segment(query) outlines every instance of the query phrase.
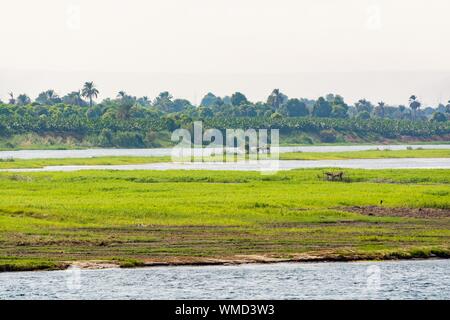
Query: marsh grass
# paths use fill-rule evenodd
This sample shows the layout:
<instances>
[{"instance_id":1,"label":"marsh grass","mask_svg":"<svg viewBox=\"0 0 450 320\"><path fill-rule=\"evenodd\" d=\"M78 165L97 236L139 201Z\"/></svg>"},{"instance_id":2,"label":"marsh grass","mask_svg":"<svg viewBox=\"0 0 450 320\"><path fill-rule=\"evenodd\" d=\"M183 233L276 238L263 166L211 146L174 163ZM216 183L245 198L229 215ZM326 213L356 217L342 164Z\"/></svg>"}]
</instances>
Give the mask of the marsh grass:
<instances>
[{"instance_id":1,"label":"marsh grass","mask_svg":"<svg viewBox=\"0 0 450 320\"><path fill-rule=\"evenodd\" d=\"M146 261L168 261L172 259L196 259L256 254L292 258L299 254L316 253L328 259L392 258L399 257L433 256L437 251L442 256L448 253L450 246L450 218L433 218L373 217L345 211L346 206L378 206L383 199L383 206L392 207L450 209L450 170L344 170L351 182L330 182L317 179L322 173L323 169L301 169L264 176L256 172L188 171L99 171L40 173L0 173L0 271L63 268L69 260L98 260L119 261L120 266L141 266Z\"/></svg>"},{"instance_id":2,"label":"marsh grass","mask_svg":"<svg viewBox=\"0 0 450 320\"><path fill-rule=\"evenodd\" d=\"M371 159L394 158L450 158L450 149L418 149L396 150L389 150L384 149L384 150L353 151L347 152L328 152L322 153L306 152L280 153L280 159L285 160L334 160L357 159Z\"/></svg>"},{"instance_id":3,"label":"marsh grass","mask_svg":"<svg viewBox=\"0 0 450 320\"><path fill-rule=\"evenodd\" d=\"M356 151L346 152L304 152L282 153L278 156L280 160L334 160L357 159L403 158L450 158L450 150L440 149L423 149L421 150L416 149L412 150L400 150L396 151L384 150ZM120 165L171 162L172 158L168 156L158 157L103 157L81 158L49 159L14 159L12 158L0 159L0 169L31 168L42 168L46 166L81 165ZM216 155L202 158L188 158L178 159L177 161L217 162L230 161L243 161L249 158L244 155L234 156ZM268 155L260 155L260 158L265 159Z\"/></svg>"}]
</instances>

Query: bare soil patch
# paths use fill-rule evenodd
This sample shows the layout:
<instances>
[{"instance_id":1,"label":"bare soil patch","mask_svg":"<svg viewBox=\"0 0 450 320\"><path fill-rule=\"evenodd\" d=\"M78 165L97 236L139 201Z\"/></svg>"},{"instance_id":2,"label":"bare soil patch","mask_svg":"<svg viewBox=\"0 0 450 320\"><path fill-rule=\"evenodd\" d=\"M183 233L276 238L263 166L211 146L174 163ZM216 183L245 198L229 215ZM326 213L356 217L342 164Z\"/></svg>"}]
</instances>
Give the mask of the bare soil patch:
<instances>
[{"instance_id":1,"label":"bare soil patch","mask_svg":"<svg viewBox=\"0 0 450 320\"><path fill-rule=\"evenodd\" d=\"M121 266L117 263L109 261L76 261L68 263L71 267L75 267L81 269L104 269L117 268Z\"/></svg>"},{"instance_id":2,"label":"bare soil patch","mask_svg":"<svg viewBox=\"0 0 450 320\"><path fill-rule=\"evenodd\" d=\"M344 208L346 211L359 213L368 216L377 216L382 217L386 216L395 217L401 217L424 218L450 218L450 209L426 208L410 208L398 207L394 208L377 206L353 206Z\"/></svg>"}]
</instances>

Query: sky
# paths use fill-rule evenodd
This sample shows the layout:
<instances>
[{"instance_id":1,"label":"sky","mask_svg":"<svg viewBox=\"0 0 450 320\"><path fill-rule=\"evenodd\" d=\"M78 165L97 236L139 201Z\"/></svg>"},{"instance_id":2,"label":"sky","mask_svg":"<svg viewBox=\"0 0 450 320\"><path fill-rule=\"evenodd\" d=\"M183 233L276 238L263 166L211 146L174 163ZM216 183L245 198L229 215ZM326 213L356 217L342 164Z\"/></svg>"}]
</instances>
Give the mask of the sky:
<instances>
[{"instance_id":1,"label":"sky","mask_svg":"<svg viewBox=\"0 0 450 320\"><path fill-rule=\"evenodd\" d=\"M350 103L363 97L395 104L405 103L411 94L417 94L426 105L450 100L450 18L450 1L446 0L181 0L0 0L0 39L2 46L0 53L0 98L6 100L8 92L27 93L34 97L41 91L52 88L61 94L78 89L84 81L95 81L101 92L101 97L114 96L120 89L134 95L153 97L163 90L167 90L177 97L185 97L197 103L205 93L212 91L220 96L241 90L252 100L264 100L273 88L279 88L289 96L315 98L330 92L342 94Z\"/></svg>"}]
</instances>

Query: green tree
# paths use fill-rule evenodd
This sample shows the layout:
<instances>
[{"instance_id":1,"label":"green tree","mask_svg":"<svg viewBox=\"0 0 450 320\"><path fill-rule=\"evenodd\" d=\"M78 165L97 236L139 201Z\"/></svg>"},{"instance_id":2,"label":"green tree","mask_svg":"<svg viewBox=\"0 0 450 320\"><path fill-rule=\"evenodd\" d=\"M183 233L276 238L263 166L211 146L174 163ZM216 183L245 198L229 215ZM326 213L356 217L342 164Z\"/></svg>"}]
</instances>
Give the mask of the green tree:
<instances>
[{"instance_id":1,"label":"green tree","mask_svg":"<svg viewBox=\"0 0 450 320\"><path fill-rule=\"evenodd\" d=\"M40 104L45 105L53 105L59 103L61 103L62 100L61 99L52 88L48 90L43 92L41 92L35 100L37 102Z\"/></svg>"},{"instance_id":2,"label":"green tree","mask_svg":"<svg viewBox=\"0 0 450 320\"><path fill-rule=\"evenodd\" d=\"M434 112L432 116L431 121L436 122L443 122L447 121L447 117L443 113L439 112Z\"/></svg>"},{"instance_id":3,"label":"green tree","mask_svg":"<svg viewBox=\"0 0 450 320\"><path fill-rule=\"evenodd\" d=\"M329 102L324 99L323 97L319 97L314 106L313 111L313 116L318 117L330 117L332 110L332 108Z\"/></svg>"},{"instance_id":4,"label":"green tree","mask_svg":"<svg viewBox=\"0 0 450 320\"><path fill-rule=\"evenodd\" d=\"M232 105L231 98L230 96L225 96L221 99L222 101L222 105L232 106L230 105Z\"/></svg>"},{"instance_id":5,"label":"green tree","mask_svg":"<svg viewBox=\"0 0 450 320\"><path fill-rule=\"evenodd\" d=\"M399 104L398 109L399 114L398 119L411 119L411 114L410 109L407 109L405 105L400 105Z\"/></svg>"},{"instance_id":6,"label":"green tree","mask_svg":"<svg viewBox=\"0 0 450 320\"><path fill-rule=\"evenodd\" d=\"M449 99L448 103L445 108L445 113L450 114L450 101Z\"/></svg>"},{"instance_id":7,"label":"green tree","mask_svg":"<svg viewBox=\"0 0 450 320\"><path fill-rule=\"evenodd\" d=\"M340 119L348 118L348 112L347 114L348 108L346 108L342 105L340 104L336 104L338 105L333 105L332 108L331 117L336 118L342 118Z\"/></svg>"},{"instance_id":8,"label":"green tree","mask_svg":"<svg viewBox=\"0 0 450 320\"><path fill-rule=\"evenodd\" d=\"M130 97L126 95L125 95L120 99L119 106L117 110L117 117L122 120L126 120L130 118L131 110L134 105L134 100Z\"/></svg>"},{"instance_id":9,"label":"green tree","mask_svg":"<svg viewBox=\"0 0 450 320\"><path fill-rule=\"evenodd\" d=\"M91 107L87 109L86 113L86 117L91 120L95 120L100 118L102 115L102 108L97 105L92 107Z\"/></svg>"},{"instance_id":10,"label":"green tree","mask_svg":"<svg viewBox=\"0 0 450 320\"><path fill-rule=\"evenodd\" d=\"M289 99L285 105L282 109L283 113L290 117L302 117L307 116L309 115L309 111L306 106L306 104L298 99L294 98L293 99Z\"/></svg>"},{"instance_id":11,"label":"green tree","mask_svg":"<svg viewBox=\"0 0 450 320\"><path fill-rule=\"evenodd\" d=\"M138 98L137 101L138 104L144 107L147 107L151 105L151 101L150 100L147 96L145 96Z\"/></svg>"},{"instance_id":12,"label":"green tree","mask_svg":"<svg viewBox=\"0 0 450 320\"><path fill-rule=\"evenodd\" d=\"M371 102L365 99L360 99L359 101L355 103L355 106L357 110L357 113L360 113L365 111L369 113L372 113L373 109L373 106Z\"/></svg>"},{"instance_id":13,"label":"green tree","mask_svg":"<svg viewBox=\"0 0 450 320\"><path fill-rule=\"evenodd\" d=\"M159 94L155 99L153 106L162 111L168 113L173 112L173 100L172 102L173 97L168 91L164 91Z\"/></svg>"},{"instance_id":14,"label":"green tree","mask_svg":"<svg viewBox=\"0 0 450 320\"><path fill-rule=\"evenodd\" d=\"M198 111L201 118L210 118L214 116L213 112L210 108L202 106L203 107L199 107Z\"/></svg>"},{"instance_id":15,"label":"green tree","mask_svg":"<svg viewBox=\"0 0 450 320\"><path fill-rule=\"evenodd\" d=\"M9 99L8 104L13 105L17 104L16 103L16 99L15 101L14 95L11 91L9 94Z\"/></svg>"},{"instance_id":16,"label":"green tree","mask_svg":"<svg viewBox=\"0 0 450 320\"><path fill-rule=\"evenodd\" d=\"M82 90L82 96L89 99L89 106L92 107L93 103L93 98L97 98L99 93L98 89L95 86L93 82L86 82Z\"/></svg>"},{"instance_id":17,"label":"green tree","mask_svg":"<svg viewBox=\"0 0 450 320\"><path fill-rule=\"evenodd\" d=\"M170 112L181 112L186 109L193 106L192 105L187 99L175 99L172 104Z\"/></svg>"},{"instance_id":18,"label":"green tree","mask_svg":"<svg viewBox=\"0 0 450 320\"><path fill-rule=\"evenodd\" d=\"M100 146L105 147L110 147L112 146L113 134L111 130L106 128L101 131L98 137L98 142Z\"/></svg>"},{"instance_id":19,"label":"green tree","mask_svg":"<svg viewBox=\"0 0 450 320\"><path fill-rule=\"evenodd\" d=\"M213 93L209 92L203 98L200 104L201 106L208 107L219 106L223 104L223 102L221 98L214 95Z\"/></svg>"},{"instance_id":20,"label":"green tree","mask_svg":"<svg viewBox=\"0 0 450 320\"><path fill-rule=\"evenodd\" d=\"M361 111L363 112L359 112L356 117L359 120L369 120L370 118L370 113L367 111Z\"/></svg>"},{"instance_id":21,"label":"green tree","mask_svg":"<svg viewBox=\"0 0 450 320\"><path fill-rule=\"evenodd\" d=\"M339 95L332 94L328 94L326 97L327 102L329 102L332 108L331 117L336 118L348 118L348 113L349 107L345 102L343 97Z\"/></svg>"},{"instance_id":22,"label":"green tree","mask_svg":"<svg viewBox=\"0 0 450 320\"><path fill-rule=\"evenodd\" d=\"M374 110L374 114L378 117L383 118L385 117L385 103L381 101L382 102L379 102L377 106L376 106Z\"/></svg>"},{"instance_id":23,"label":"green tree","mask_svg":"<svg viewBox=\"0 0 450 320\"><path fill-rule=\"evenodd\" d=\"M85 106L87 105L85 101L82 98L81 92L79 91L73 91L62 97L62 102L66 104L80 106Z\"/></svg>"},{"instance_id":24,"label":"green tree","mask_svg":"<svg viewBox=\"0 0 450 320\"><path fill-rule=\"evenodd\" d=\"M119 99L124 99L128 96L125 91L119 91L116 97Z\"/></svg>"},{"instance_id":25,"label":"green tree","mask_svg":"<svg viewBox=\"0 0 450 320\"><path fill-rule=\"evenodd\" d=\"M31 100L28 95L24 94L20 94L17 98L16 100L16 104L19 106L22 106L27 105L31 103Z\"/></svg>"},{"instance_id":26,"label":"green tree","mask_svg":"<svg viewBox=\"0 0 450 320\"><path fill-rule=\"evenodd\" d=\"M421 106L421 103L418 101L416 96L414 95L412 95L409 99L409 103L410 107L413 111L413 118L416 119L417 117L417 113Z\"/></svg>"},{"instance_id":27,"label":"green tree","mask_svg":"<svg viewBox=\"0 0 450 320\"><path fill-rule=\"evenodd\" d=\"M288 101L288 97L282 93L281 93L279 89L274 89L267 99L267 104L273 108L275 109L279 109L282 106Z\"/></svg>"},{"instance_id":28,"label":"green tree","mask_svg":"<svg viewBox=\"0 0 450 320\"><path fill-rule=\"evenodd\" d=\"M248 101L245 95L239 92L235 92L231 97L231 102L233 106L239 106L243 104L247 104L248 102Z\"/></svg>"}]
</instances>

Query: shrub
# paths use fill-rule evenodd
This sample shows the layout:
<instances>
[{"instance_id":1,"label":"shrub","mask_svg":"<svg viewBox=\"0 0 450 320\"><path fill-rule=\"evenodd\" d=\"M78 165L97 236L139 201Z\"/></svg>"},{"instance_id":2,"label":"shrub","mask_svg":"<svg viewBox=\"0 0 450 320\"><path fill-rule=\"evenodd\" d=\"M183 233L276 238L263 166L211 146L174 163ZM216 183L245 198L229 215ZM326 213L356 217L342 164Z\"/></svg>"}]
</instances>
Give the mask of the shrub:
<instances>
[{"instance_id":1,"label":"shrub","mask_svg":"<svg viewBox=\"0 0 450 320\"><path fill-rule=\"evenodd\" d=\"M111 130L109 129L103 129L100 134L98 138L98 144L101 146L105 147L109 147L113 145L112 139L113 141L113 135Z\"/></svg>"},{"instance_id":2,"label":"shrub","mask_svg":"<svg viewBox=\"0 0 450 320\"><path fill-rule=\"evenodd\" d=\"M118 132L114 135L113 139L113 143L115 146L124 147L144 147L145 145L142 135L138 133L134 132Z\"/></svg>"},{"instance_id":3,"label":"shrub","mask_svg":"<svg viewBox=\"0 0 450 320\"><path fill-rule=\"evenodd\" d=\"M335 132L332 130L322 130L319 135L321 141L327 143L331 143L336 142L336 132Z\"/></svg>"}]
</instances>

